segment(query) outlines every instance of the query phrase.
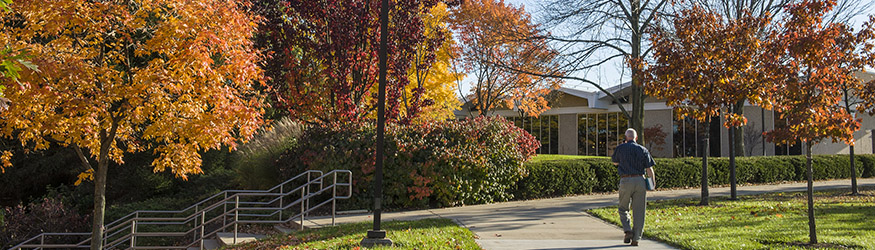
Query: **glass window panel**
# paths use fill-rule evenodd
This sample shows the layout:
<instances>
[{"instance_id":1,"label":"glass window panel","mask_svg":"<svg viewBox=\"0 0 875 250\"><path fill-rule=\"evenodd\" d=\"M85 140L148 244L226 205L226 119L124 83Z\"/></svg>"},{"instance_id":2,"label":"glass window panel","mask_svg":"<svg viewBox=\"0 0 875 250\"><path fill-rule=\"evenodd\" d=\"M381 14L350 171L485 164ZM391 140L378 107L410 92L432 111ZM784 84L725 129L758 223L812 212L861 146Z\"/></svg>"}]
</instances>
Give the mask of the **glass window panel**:
<instances>
[{"instance_id":1,"label":"glass window panel","mask_svg":"<svg viewBox=\"0 0 875 250\"><path fill-rule=\"evenodd\" d=\"M693 157L697 156L696 153L696 124L694 120L690 118L684 118L684 144L685 142L684 155L686 157Z\"/></svg>"},{"instance_id":2,"label":"glass window panel","mask_svg":"<svg viewBox=\"0 0 875 250\"><path fill-rule=\"evenodd\" d=\"M543 148L543 141L541 141L542 138L540 134L541 126L540 119L537 117L529 117L532 123L531 124L531 134L534 135L536 140L540 142L541 142L541 147L538 148L536 152L541 155L541 148Z\"/></svg>"},{"instance_id":3,"label":"glass window panel","mask_svg":"<svg viewBox=\"0 0 875 250\"><path fill-rule=\"evenodd\" d=\"M587 128L586 124L587 118L587 114L578 114L578 121L577 125L578 137L578 155L588 155L587 152L588 147L587 140Z\"/></svg>"},{"instance_id":4,"label":"glass window panel","mask_svg":"<svg viewBox=\"0 0 875 250\"><path fill-rule=\"evenodd\" d=\"M551 144L550 149L550 153L553 154L558 153L558 142L559 144L558 135L558 116L551 116L550 121L550 142Z\"/></svg>"},{"instance_id":5,"label":"glass window panel","mask_svg":"<svg viewBox=\"0 0 875 250\"><path fill-rule=\"evenodd\" d=\"M618 136L617 135L617 131L619 130L618 125L618 120L617 113L607 113L607 124L608 130L606 136L607 136L606 143L607 141L606 148L607 152L606 153L607 156L612 156L615 149L619 144Z\"/></svg>"},{"instance_id":6,"label":"glass window panel","mask_svg":"<svg viewBox=\"0 0 875 250\"><path fill-rule=\"evenodd\" d=\"M683 137L683 131L684 127L682 119L678 119L675 117L673 117L673 123L672 127L673 135L673 157L684 157L684 153L683 148L684 144Z\"/></svg>"},{"instance_id":7,"label":"glass window panel","mask_svg":"<svg viewBox=\"0 0 875 250\"><path fill-rule=\"evenodd\" d=\"M548 121L546 116L540 116L535 118L538 122L538 127L537 127L539 135L538 139L542 146L538 149L539 154L548 154L549 152L548 147L549 149L549 140Z\"/></svg>"},{"instance_id":8,"label":"glass window panel","mask_svg":"<svg viewBox=\"0 0 875 250\"><path fill-rule=\"evenodd\" d=\"M798 141L794 144L789 146L788 149L788 155L802 155L802 145L801 141Z\"/></svg>"},{"instance_id":9,"label":"glass window panel","mask_svg":"<svg viewBox=\"0 0 875 250\"><path fill-rule=\"evenodd\" d=\"M593 156L598 156L598 133L597 118L597 114L588 114L587 124L588 134L587 138L588 142L588 155Z\"/></svg>"},{"instance_id":10,"label":"glass window panel","mask_svg":"<svg viewBox=\"0 0 875 250\"><path fill-rule=\"evenodd\" d=\"M715 117L711 119L709 140L710 146L709 152L711 157L719 157L721 154L721 147L722 145L720 135L722 124L719 119Z\"/></svg>"},{"instance_id":11,"label":"glass window panel","mask_svg":"<svg viewBox=\"0 0 875 250\"><path fill-rule=\"evenodd\" d=\"M550 142L549 139L550 139L549 135L550 131L549 124L549 117L547 116L540 116L539 119L541 123L541 130L540 132L541 136L540 140L542 145L541 146L541 153L544 154L549 154L549 146Z\"/></svg>"},{"instance_id":12,"label":"glass window panel","mask_svg":"<svg viewBox=\"0 0 875 250\"><path fill-rule=\"evenodd\" d=\"M607 116L604 114L595 114L596 132L597 130L596 145L597 143L596 154L598 156L606 156L606 149L607 127Z\"/></svg>"},{"instance_id":13,"label":"glass window panel","mask_svg":"<svg viewBox=\"0 0 875 250\"><path fill-rule=\"evenodd\" d=\"M593 114L593 125L591 125L595 131L594 138L595 145L593 153L594 156L598 156L602 155L601 149L603 149L602 144L604 140L604 137L600 130L604 127L605 123L600 119L602 115L598 114Z\"/></svg>"},{"instance_id":14,"label":"glass window panel","mask_svg":"<svg viewBox=\"0 0 875 250\"><path fill-rule=\"evenodd\" d=\"M618 114L619 134L621 136L621 140L623 139L622 136L624 136L625 132L625 130L631 127L629 124L629 119L621 112L619 113ZM637 132L640 133L642 132Z\"/></svg>"}]
</instances>

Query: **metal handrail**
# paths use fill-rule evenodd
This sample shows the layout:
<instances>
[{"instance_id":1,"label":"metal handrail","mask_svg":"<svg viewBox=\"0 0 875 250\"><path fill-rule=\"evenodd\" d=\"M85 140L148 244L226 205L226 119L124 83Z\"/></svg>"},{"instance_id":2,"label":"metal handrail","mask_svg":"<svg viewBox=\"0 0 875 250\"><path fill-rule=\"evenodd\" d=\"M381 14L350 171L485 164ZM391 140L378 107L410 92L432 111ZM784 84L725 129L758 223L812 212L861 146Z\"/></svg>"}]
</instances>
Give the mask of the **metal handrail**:
<instances>
[{"instance_id":1,"label":"metal handrail","mask_svg":"<svg viewBox=\"0 0 875 250\"><path fill-rule=\"evenodd\" d=\"M335 222L336 210L336 199L350 199L352 192L352 172L348 170L335 170L323 175L322 171L309 170L267 190L226 190L211 196L182 210L138 210L106 225L104 245L107 249L119 247L127 242L126 249L155 249L184 248L198 246L202 249L204 239L212 237L233 227L235 244L238 237L238 223L285 223L300 218L300 226L303 230L304 219L307 214L329 203L332 203L332 226ZM45 243L47 237L77 236L81 237L90 236L90 233L42 233L15 246L10 249L35 248L39 249L50 248L89 248L90 237L77 243ZM192 235L192 242L184 246L138 246L137 237L188 237ZM181 231L143 231L139 226L151 227L170 226L185 226L191 224L190 229ZM325 193L331 189L331 196L324 201L318 203L314 206L310 206L310 200ZM285 185L307 176L306 183L290 190L284 190ZM284 216L282 212L300 206L299 213L289 213ZM337 196L337 187L347 188L346 195ZM338 183L338 174L346 174L346 182ZM285 200L286 197L301 195L296 199ZM315 193L310 188L318 184ZM325 181L330 181L331 185L325 186ZM255 199L255 201L245 200L240 199Z\"/></svg>"}]
</instances>

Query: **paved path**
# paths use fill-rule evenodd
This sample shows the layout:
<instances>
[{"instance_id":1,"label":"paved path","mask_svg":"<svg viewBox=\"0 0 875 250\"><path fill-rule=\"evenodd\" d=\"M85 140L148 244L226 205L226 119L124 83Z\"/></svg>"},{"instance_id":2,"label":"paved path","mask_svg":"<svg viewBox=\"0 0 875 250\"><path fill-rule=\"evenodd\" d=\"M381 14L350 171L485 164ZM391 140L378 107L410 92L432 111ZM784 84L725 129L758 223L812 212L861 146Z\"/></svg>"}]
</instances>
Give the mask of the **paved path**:
<instances>
[{"instance_id":1,"label":"paved path","mask_svg":"<svg viewBox=\"0 0 875 250\"><path fill-rule=\"evenodd\" d=\"M502 203L403 212L383 213L383 220L414 220L428 218L449 218L468 228L478 236L478 243L487 250L533 249L555 250L564 249L628 249L628 244L622 244L622 230L618 227L586 214L583 210L615 205L617 201L616 193L607 194L585 195L535 200L506 202ZM806 182L771 185L738 186L738 195L747 195L771 192L805 191ZM691 189L656 191L648 192L648 200L655 200L689 198L699 198L700 189ZM814 188L821 189L849 188L850 180L817 181ZM372 220L371 214L339 216L336 222L343 223L358 222ZM665 244L645 239L640 242L640 249L675 249ZM729 196L729 187L723 188L710 188L711 197ZM308 220L309 226L319 226L331 224L330 217ZM860 186L875 186L875 178L857 179Z\"/></svg>"}]
</instances>

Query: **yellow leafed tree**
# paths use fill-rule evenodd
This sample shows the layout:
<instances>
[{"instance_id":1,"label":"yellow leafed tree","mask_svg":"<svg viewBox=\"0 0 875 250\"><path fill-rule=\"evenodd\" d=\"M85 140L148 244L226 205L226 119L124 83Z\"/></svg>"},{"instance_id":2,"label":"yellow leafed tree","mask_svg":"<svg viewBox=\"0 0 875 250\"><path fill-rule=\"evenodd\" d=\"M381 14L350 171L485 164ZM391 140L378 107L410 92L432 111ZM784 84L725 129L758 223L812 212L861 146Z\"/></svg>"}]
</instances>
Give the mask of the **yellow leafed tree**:
<instances>
[{"instance_id":1,"label":"yellow leafed tree","mask_svg":"<svg viewBox=\"0 0 875 250\"><path fill-rule=\"evenodd\" d=\"M453 111L459 109L461 104L456 96L457 87L455 82L465 76L462 74L453 72L451 68L452 53L454 53L455 43L447 27L447 20L449 13L445 4L440 3L429 11L423 18L426 36L430 38L441 36L445 38L435 52L435 57L431 67L423 70L418 67L412 67L409 71L410 83L405 90L405 96L411 96L413 88L421 86L425 89L423 97L428 100L432 100L433 104L424 108L418 120L442 120L454 118ZM418 53L414 63L418 63L427 59L424 53ZM416 51L424 50L426 45L420 44Z\"/></svg>"},{"instance_id":2,"label":"yellow leafed tree","mask_svg":"<svg viewBox=\"0 0 875 250\"><path fill-rule=\"evenodd\" d=\"M91 249L102 249L106 178L109 162L123 163L125 153L153 150L156 158L152 163L156 172L168 170L182 178L202 172L200 152L227 145L232 148L242 139L249 138L262 123L260 102L251 85L262 80L262 72L256 64L261 56L253 49L251 39L258 20L245 11L250 5L244 1L196 0L72 1L30 0L11 3L11 12L0 12L0 21L8 25L0 26L0 41L5 41L14 50L29 51L32 63L41 71L22 70L17 82L9 78L0 78L6 96L13 104L0 115L0 135L18 138L22 144L40 150L55 146L74 148L77 153L84 172L80 179L93 179L95 184ZM9 167L9 152L3 152L4 167Z\"/></svg>"}]
</instances>

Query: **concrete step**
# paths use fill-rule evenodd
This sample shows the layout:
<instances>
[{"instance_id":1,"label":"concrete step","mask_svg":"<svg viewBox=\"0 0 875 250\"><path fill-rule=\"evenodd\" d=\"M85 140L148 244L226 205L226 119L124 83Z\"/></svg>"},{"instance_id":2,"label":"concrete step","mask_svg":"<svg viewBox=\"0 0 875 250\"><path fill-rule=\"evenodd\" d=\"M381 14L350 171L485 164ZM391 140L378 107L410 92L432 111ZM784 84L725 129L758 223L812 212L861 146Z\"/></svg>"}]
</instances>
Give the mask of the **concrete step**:
<instances>
[{"instance_id":1,"label":"concrete step","mask_svg":"<svg viewBox=\"0 0 875 250\"><path fill-rule=\"evenodd\" d=\"M203 249L211 250L214 249L218 249L220 246L218 240L214 239L205 239L204 242L204 247ZM186 249L189 250L199 250L202 248L196 247L190 247Z\"/></svg>"},{"instance_id":2,"label":"concrete step","mask_svg":"<svg viewBox=\"0 0 875 250\"><path fill-rule=\"evenodd\" d=\"M281 233L286 234L290 233L294 231L299 231L296 229L292 229L282 225L276 225L275 224L274 229Z\"/></svg>"},{"instance_id":3,"label":"concrete step","mask_svg":"<svg viewBox=\"0 0 875 250\"><path fill-rule=\"evenodd\" d=\"M265 235L256 234L238 233L237 236L236 242L235 244L234 237L234 232L224 232L222 233L217 233L218 243L222 246L237 244L242 243L254 241L266 237Z\"/></svg>"}]
</instances>

